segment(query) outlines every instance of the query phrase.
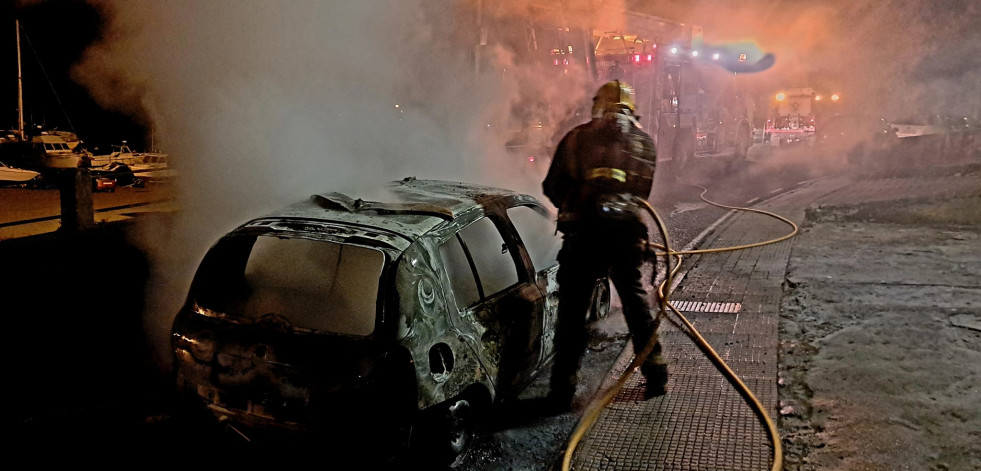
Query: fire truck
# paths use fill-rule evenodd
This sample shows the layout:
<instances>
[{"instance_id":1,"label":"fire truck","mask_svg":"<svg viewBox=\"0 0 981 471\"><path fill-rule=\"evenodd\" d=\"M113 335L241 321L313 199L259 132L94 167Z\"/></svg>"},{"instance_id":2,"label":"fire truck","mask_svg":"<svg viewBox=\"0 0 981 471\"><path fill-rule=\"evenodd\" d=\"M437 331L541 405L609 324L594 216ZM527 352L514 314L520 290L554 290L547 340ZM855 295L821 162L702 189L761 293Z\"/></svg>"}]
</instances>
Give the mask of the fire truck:
<instances>
[{"instance_id":1,"label":"fire truck","mask_svg":"<svg viewBox=\"0 0 981 471\"><path fill-rule=\"evenodd\" d=\"M513 65L535 70L531 75L547 80L523 80L517 105L509 119L510 137L506 146L510 152L532 162L550 156L559 139L572 127L589 119L589 105L580 94L558 92L586 85L582 93L593 93L605 81L620 79L633 87L641 125L655 140L659 161L675 160L675 169L685 170L700 157L732 157L743 160L752 142L752 127L736 76L719 65L723 51L699 50L701 29L656 16L630 12L614 15L616 24L604 25L598 20L594 24L577 26L564 23L562 8L551 3L533 2L532 12L518 21L508 16L479 15L479 38L474 57L475 69L489 71L493 64L485 63L491 48L505 48L513 54Z\"/></svg>"},{"instance_id":2,"label":"fire truck","mask_svg":"<svg viewBox=\"0 0 981 471\"><path fill-rule=\"evenodd\" d=\"M764 132L764 142L773 145L783 145L809 142L815 133L817 103L824 98L811 87L784 89L774 94ZM830 99L837 101L837 95L831 95Z\"/></svg>"},{"instance_id":3,"label":"fire truck","mask_svg":"<svg viewBox=\"0 0 981 471\"><path fill-rule=\"evenodd\" d=\"M752 128L747 106L741 93L739 77L717 64L727 52L709 49L701 50L701 32L698 26L683 24L659 17L626 11L619 27L593 29L593 41L599 82L620 79L635 87L635 98L642 125L655 139L659 160L673 160L677 170L685 170L699 157L727 157L744 160L752 141Z\"/></svg>"}]
</instances>

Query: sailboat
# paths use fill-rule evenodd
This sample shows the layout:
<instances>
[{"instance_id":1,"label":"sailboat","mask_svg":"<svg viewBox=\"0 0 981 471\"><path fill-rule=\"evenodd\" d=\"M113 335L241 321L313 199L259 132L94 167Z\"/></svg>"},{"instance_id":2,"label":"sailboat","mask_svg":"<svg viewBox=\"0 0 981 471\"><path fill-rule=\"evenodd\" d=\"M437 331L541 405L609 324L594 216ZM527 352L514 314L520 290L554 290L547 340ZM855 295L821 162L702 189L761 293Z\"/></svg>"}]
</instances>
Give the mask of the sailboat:
<instances>
[{"instance_id":1,"label":"sailboat","mask_svg":"<svg viewBox=\"0 0 981 471\"><path fill-rule=\"evenodd\" d=\"M18 127L15 134L10 135L0 141L5 148L0 154L7 160L12 160L31 171L38 170L77 168L81 161L82 153L75 151L75 146L65 137L74 133L56 132L43 132L39 135L32 137L28 142L24 129L23 106L23 93L21 63L20 31L19 20L15 20L16 36L18 83Z\"/></svg>"}]
</instances>

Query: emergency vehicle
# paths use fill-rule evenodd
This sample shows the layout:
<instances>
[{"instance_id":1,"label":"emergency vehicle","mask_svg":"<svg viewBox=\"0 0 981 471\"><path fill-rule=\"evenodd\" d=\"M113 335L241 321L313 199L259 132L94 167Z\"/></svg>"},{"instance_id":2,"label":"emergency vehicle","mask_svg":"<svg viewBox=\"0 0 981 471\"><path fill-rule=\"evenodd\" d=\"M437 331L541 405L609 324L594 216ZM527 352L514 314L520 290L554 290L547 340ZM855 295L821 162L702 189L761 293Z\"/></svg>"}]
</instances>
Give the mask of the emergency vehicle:
<instances>
[{"instance_id":1,"label":"emergency vehicle","mask_svg":"<svg viewBox=\"0 0 981 471\"><path fill-rule=\"evenodd\" d=\"M783 89L773 95L770 106L770 110L764 131L764 142L774 145L783 145L801 143L811 143L815 134L817 115L817 108L822 100L838 101L838 95L834 94L827 97L822 96L814 88L808 87Z\"/></svg>"},{"instance_id":2,"label":"emergency vehicle","mask_svg":"<svg viewBox=\"0 0 981 471\"><path fill-rule=\"evenodd\" d=\"M597 75L601 82L619 78L635 88L635 97L642 125L655 139L659 160L676 160L675 168L683 169L692 163L696 157L733 157L740 160L744 159L752 142L752 127L736 76L717 65L723 51L699 50L701 31L698 26L687 25L656 16L626 12L620 28L598 28L593 31L594 52L597 60Z\"/></svg>"},{"instance_id":3,"label":"emergency vehicle","mask_svg":"<svg viewBox=\"0 0 981 471\"><path fill-rule=\"evenodd\" d=\"M535 74L548 78L548 90L537 89L538 82L524 81L511 118L508 151L532 162L551 155L557 142L569 129L589 119L589 104L576 94L563 95L555 90L573 90L587 82L590 94L608 80L619 79L633 87L639 122L655 141L659 161L675 160L677 169L683 169L700 157L732 157L743 160L752 142L752 126L736 75L722 67L724 51L699 51L701 28L659 17L627 11L613 16L615 20L608 25L599 19L587 27L573 27L564 23L562 7L535 1L528 17L516 22L514 18L478 15L479 41L474 54L475 67L480 74L490 68L483 50L502 46L513 53L513 66L537 67Z\"/></svg>"}]
</instances>

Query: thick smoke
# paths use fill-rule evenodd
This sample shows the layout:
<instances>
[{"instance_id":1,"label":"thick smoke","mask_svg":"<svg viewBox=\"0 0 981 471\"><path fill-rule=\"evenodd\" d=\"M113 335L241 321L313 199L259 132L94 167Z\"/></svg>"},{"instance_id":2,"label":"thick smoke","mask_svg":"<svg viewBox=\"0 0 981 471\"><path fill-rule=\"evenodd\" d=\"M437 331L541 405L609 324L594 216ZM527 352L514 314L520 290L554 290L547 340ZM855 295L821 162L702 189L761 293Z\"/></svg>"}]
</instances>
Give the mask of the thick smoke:
<instances>
[{"instance_id":1,"label":"thick smoke","mask_svg":"<svg viewBox=\"0 0 981 471\"><path fill-rule=\"evenodd\" d=\"M539 74L541 65L527 61L526 32L544 18L554 22L547 12L522 2L428 0L335 2L313 1L270 2L257 0L115 1L93 0L107 22L101 41L90 48L73 73L104 106L150 117L156 147L170 154L182 211L176 225L147 231L147 245L153 248L159 272L149 322L163 331L182 300L193 269L211 242L235 225L318 192L337 191L367 199L385 198L381 189L387 182L410 176L492 184L538 195L547 159L531 164L522 150L510 153L506 145L523 128L544 122L542 142L547 142L588 99L593 87L580 63L559 76ZM560 20L578 25L591 15L591 2L584 1ZM543 37L537 48L554 47Z\"/></svg>"},{"instance_id":2,"label":"thick smoke","mask_svg":"<svg viewBox=\"0 0 981 471\"><path fill-rule=\"evenodd\" d=\"M356 197L385 182L407 176L454 179L509 186L536 192L542 169L519 168L502 154L508 131L513 131L516 109L546 102L548 110L538 113L555 122L588 99L592 86L580 72L545 79L534 68L520 64L497 28L480 47L480 26L502 20L515 25L515 35L549 13L520 2L443 1L279 2L213 0L162 2L97 2L108 21L103 41L90 49L75 74L102 103L123 110L138 110L151 116L158 146L174 156L188 209L206 215L211 226L228 224L256 211L276 207L318 190L342 191ZM587 1L582 8L569 8L562 22L577 25L590 15ZM205 205L219 211L210 215Z\"/></svg>"},{"instance_id":3,"label":"thick smoke","mask_svg":"<svg viewBox=\"0 0 981 471\"><path fill-rule=\"evenodd\" d=\"M862 1L840 0L802 2L791 0L752 0L728 2L723 7L716 1L630 2L655 14L702 25L708 42L753 40L778 57L772 69L753 78L761 93L769 94L783 88L813 87L823 93L841 93L841 106L848 112L862 112L896 121L927 118L931 115L978 116L981 112L981 3L969 0L937 1L923 0Z\"/></svg>"},{"instance_id":4,"label":"thick smoke","mask_svg":"<svg viewBox=\"0 0 981 471\"><path fill-rule=\"evenodd\" d=\"M107 21L102 41L90 48L74 73L102 104L148 118L153 126L155 146L171 155L183 210L179 224L150 234L163 262L159 313L174 313L191 271L209 244L219 235L244 220L322 191L340 191L355 197L380 198L379 186L407 176L449 179L504 186L537 195L547 160L527 162L531 151L539 156L560 133L586 119L579 113L597 86L583 61L547 71L526 56L529 50L542 53L556 46L589 46L575 41L575 31L597 23L616 24L621 7L702 26L706 43L748 43L777 54L776 65L745 80L758 98L785 87L810 87L842 94L841 107L896 119L936 114L981 115L981 4L968 0L937 2L925 0L799 2L794 0L692 1L528 1L512 0L297 1L223 0L126 1L92 0Z\"/></svg>"}]
</instances>

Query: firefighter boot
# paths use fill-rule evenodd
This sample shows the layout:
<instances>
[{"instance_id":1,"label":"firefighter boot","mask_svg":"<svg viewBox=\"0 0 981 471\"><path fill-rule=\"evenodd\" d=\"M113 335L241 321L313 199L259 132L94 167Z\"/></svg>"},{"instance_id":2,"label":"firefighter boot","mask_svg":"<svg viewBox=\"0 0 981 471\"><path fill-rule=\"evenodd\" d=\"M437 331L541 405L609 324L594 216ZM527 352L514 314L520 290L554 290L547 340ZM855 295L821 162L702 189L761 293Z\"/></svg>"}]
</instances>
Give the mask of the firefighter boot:
<instances>
[{"instance_id":1,"label":"firefighter boot","mask_svg":"<svg viewBox=\"0 0 981 471\"><path fill-rule=\"evenodd\" d=\"M650 359L641 366L641 371L645 377L646 381L646 385L644 395L645 400L655 397L661 396L666 393L666 387L668 380L668 371L667 364L659 353L656 355L652 355Z\"/></svg>"},{"instance_id":2,"label":"firefighter boot","mask_svg":"<svg viewBox=\"0 0 981 471\"><path fill-rule=\"evenodd\" d=\"M554 375L550 383L550 390L546 400L545 413L549 415L557 415L570 412L572 409L573 401L575 394L578 377L575 373L571 375Z\"/></svg>"}]
</instances>

